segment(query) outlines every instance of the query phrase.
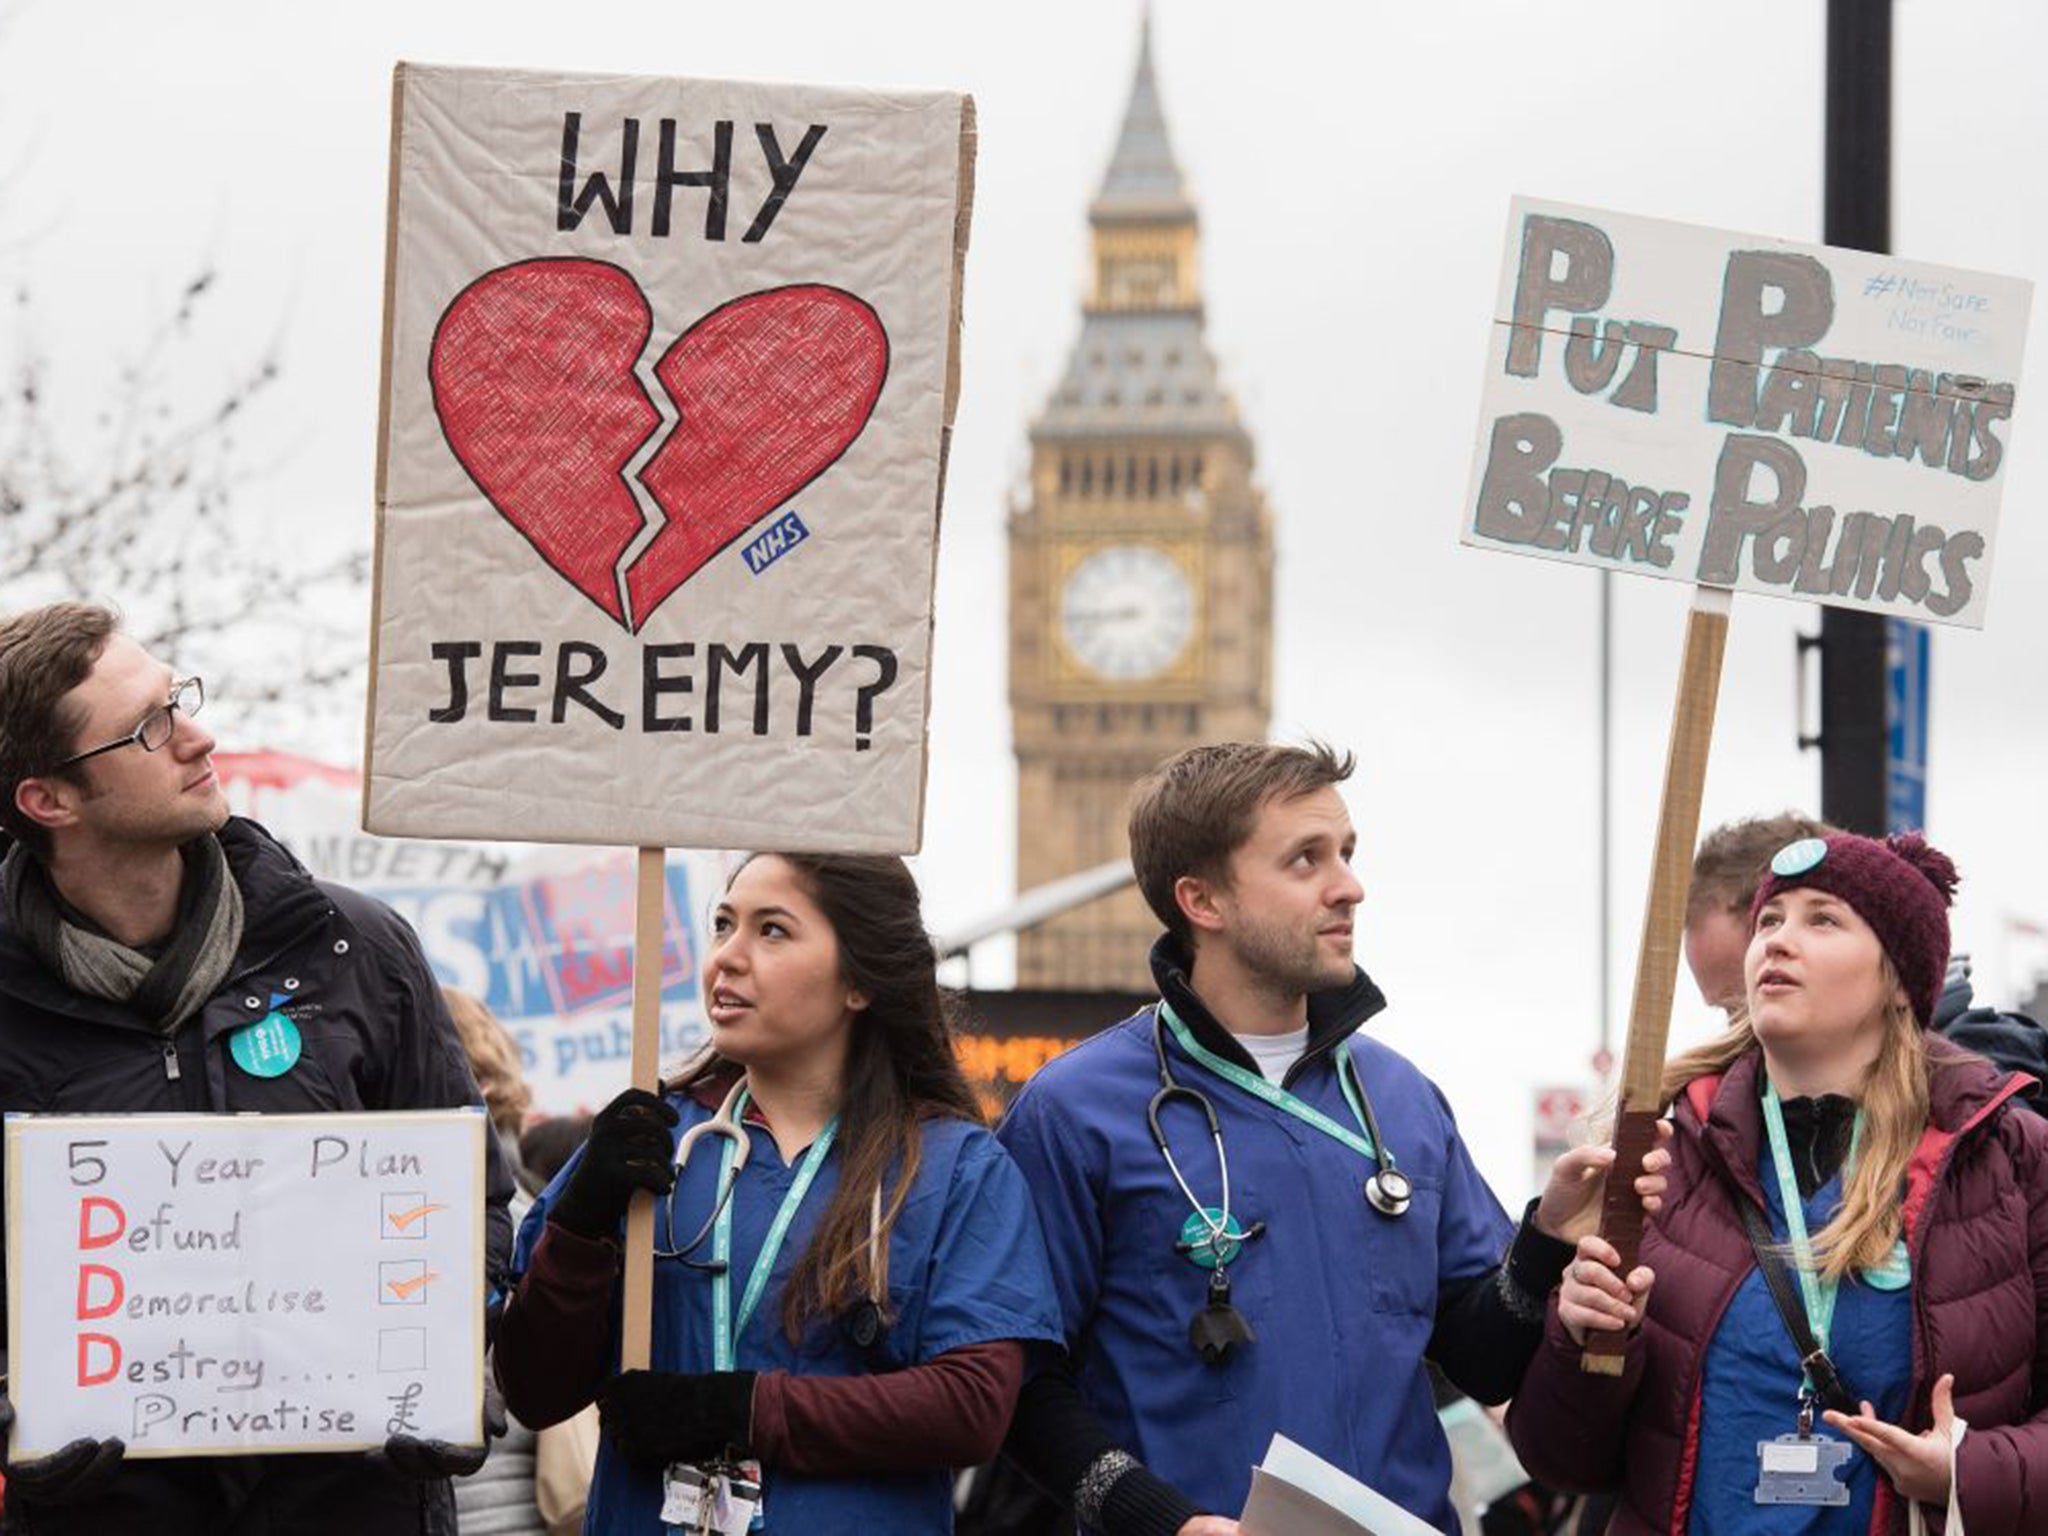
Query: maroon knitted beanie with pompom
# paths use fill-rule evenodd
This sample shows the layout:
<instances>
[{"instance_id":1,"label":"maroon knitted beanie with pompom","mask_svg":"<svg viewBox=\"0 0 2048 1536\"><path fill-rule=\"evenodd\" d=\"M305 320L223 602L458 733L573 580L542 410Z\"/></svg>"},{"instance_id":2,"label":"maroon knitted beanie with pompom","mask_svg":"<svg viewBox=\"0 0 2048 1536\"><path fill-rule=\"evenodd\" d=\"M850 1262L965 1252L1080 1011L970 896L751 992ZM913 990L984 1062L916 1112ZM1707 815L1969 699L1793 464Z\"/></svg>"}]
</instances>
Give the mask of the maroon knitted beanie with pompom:
<instances>
[{"instance_id":1,"label":"maroon knitted beanie with pompom","mask_svg":"<svg viewBox=\"0 0 2048 1536\"><path fill-rule=\"evenodd\" d=\"M1845 901L1872 928L1897 973L1921 1026L1929 1026L1941 991L1950 952L1948 911L1960 878L1952 861L1917 833L1896 834L1880 840L1842 832L1823 839L1806 839L1788 845L1776 854L1751 906L1751 930L1765 903L1787 891L1804 887L1825 891Z\"/></svg>"}]
</instances>

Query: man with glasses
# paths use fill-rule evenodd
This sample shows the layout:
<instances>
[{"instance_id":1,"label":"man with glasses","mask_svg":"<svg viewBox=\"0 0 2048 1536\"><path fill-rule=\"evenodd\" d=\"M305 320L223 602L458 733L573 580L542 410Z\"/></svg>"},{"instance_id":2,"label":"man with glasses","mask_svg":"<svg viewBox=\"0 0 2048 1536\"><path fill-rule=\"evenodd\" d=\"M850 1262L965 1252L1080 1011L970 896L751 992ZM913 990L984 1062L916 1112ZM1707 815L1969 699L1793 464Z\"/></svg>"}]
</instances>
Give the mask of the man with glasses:
<instances>
[{"instance_id":1,"label":"man with glasses","mask_svg":"<svg viewBox=\"0 0 2048 1536\"><path fill-rule=\"evenodd\" d=\"M180 678L125 634L106 608L62 602L0 621L0 918L0 1111L92 1114L142 1112L289 1113L442 1108L481 1103L435 980L411 931L382 903L314 879L255 823L232 817L210 759L216 742L197 720L206 695L198 677ZM368 1458L332 1454L129 1459L120 1440L75 1442L48 1456L7 1466L5 1528L189 1533L454 1532L449 1473L474 1469L482 1453L400 1436ZM488 1171L487 1270L497 1284L509 1250L509 1172L494 1149ZM0 1429L13 1416L0 1396Z\"/></svg>"}]
</instances>

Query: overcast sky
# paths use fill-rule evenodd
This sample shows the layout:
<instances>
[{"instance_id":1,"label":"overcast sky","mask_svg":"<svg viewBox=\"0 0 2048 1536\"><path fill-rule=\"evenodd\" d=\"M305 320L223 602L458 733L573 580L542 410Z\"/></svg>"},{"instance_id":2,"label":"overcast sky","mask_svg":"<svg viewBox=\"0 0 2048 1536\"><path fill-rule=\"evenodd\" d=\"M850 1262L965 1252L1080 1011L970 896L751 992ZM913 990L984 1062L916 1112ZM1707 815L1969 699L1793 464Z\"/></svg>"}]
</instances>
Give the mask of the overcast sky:
<instances>
[{"instance_id":1,"label":"overcast sky","mask_svg":"<svg viewBox=\"0 0 2048 1536\"><path fill-rule=\"evenodd\" d=\"M1504 1197L1527 1180L1530 1088L1584 1079L1597 1028L1597 580L1589 572L1464 549L1457 544L1507 204L1515 192L1796 239L1820 238L1823 6L1819 0L1401 5L1162 0L1154 21L1160 83L1177 151L1201 208L1210 335L1255 437L1279 532L1275 733L1328 737L1362 756L1348 799L1361 833L1361 958L1393 1000L1382 1032L1441 1081ZM1136 0L748 5L355 2L344 6L13 2L0 38L0 168L9 168L0 270L30 284L59 402L80 413L195 268L218 268L220 320L188 386L202 391L275 341L284 378L243 430L252 539L339 546L370 539L390 76L395 60L960 88L976 95L981 131L961 397L942 542L925 883L933 926L960 924L1002 903L1013 889L1013 798L1004 671L1003 518L1026 458L1025 425L1055 380L1078 323L1089 200L1124 106L1139 28ZM2048 657L2048 447L2030 406L2031 378L2022 379L1986 630L1936 633L1929 828L1966 875L1955 925L1991 995L2006 1001L2048 954L2012 932L2011 919L2048 920L2042 661ZM1900 0L1893 245L1900 255L2034 278L2048 275L2048 204L2033 189L2043 150L2048 13L2031 0ZM1617 581L1614 1004L1624 1019L1687 589L1672 582ZM1817 621L1807 606L1747 596L1736 601L1705 820L1818 801L1817 759L1795 750L1794 634ZM1709 1019L1682 978L1676 1035L1692 1039ZM264 743L346 755L356 737L331 728L322 739Z\"/></svg>"}]
</instances>

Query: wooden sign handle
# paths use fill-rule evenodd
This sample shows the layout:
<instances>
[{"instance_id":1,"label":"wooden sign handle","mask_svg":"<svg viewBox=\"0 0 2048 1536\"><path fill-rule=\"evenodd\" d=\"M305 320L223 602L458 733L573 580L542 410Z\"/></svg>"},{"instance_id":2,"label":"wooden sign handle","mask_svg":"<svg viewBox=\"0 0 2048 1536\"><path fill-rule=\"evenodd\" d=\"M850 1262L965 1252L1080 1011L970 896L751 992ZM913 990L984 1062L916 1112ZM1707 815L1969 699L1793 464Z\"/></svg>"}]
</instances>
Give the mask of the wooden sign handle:
<instances>
[{"instance_id":1,"label":"wooden sign handle","mask_svg":"<svg viewBox=\"0 0 2048 1536\"><path fill-rule=\"evenodd\" d=\"M1599 1234L1619 1251L1624 1276L1636 1266L1644 1216L1634 1188L1645 1155L1652 1150L1677 972L1682 949L1684 917L1732 597L1727 589L1698 587L1689 614L1660 807L1648 903L1645 911L1621 1073L1619 1107L1614 1136L1615 1158L1608 1175ZM1583 1371L1606 1375L1621 1375L1626 1338L1620 1331L1591 1333L1580 1360Z\"/></svg>"},{"instance_id":2,"label":"wooden sign handle","mask_svg":"<svg viewBox=\"0 0 2048 1536\"><path fill-rule=\"evenodd\" d=\"M659 1092L660 1004L666 896L665 849L641 846L637 853L631 1064L632 1086ZM654 1195L644 1191L635 1194L628 1209L623 1281L621 1369L648 1369L651 1365Z\"/></svg>"}]
</instances>

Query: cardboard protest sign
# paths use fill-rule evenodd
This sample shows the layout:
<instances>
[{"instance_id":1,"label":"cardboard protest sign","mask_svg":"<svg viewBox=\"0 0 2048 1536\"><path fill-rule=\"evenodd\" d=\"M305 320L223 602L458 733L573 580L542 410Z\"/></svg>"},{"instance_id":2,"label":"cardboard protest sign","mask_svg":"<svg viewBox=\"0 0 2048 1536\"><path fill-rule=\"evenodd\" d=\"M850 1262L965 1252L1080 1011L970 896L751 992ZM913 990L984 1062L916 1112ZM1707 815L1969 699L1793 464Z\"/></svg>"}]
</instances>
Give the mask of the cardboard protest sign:
<instances>
[{"instance_id":1,"label":"cardboard protest sign","mask_svg":"<svg viewBox=\"0 0 2048 1536\"><path fill-rule=\"evenodd\" d=\"M960 284L971 196L972 102L959 95L618 76L577 76L400 65L396 82L366 827L390 835L673 846L915 851L920 835L938 510L956 383Z\"/></svg>"},{"instance_id":2,"label":"cardboard protest sign","mask_svg":"<svg viewBox=\"0 0 2048 1536\"><path fill-rule=\"evenodd\" d=\"M9 1451L14 1460L47 1454L80 1437L123 1439L129 1456L364 1449L398 1432L475 1446L480 1441L484 1295L483 1236L485 1117L480 1109L438 1112L300 1115L6 1116L9 1397L17 1414Z\"/></svg>"},{"instance_id":3,"label":"cardboard protest sign","mask_svg":"<svg viewBox=\"0 0 2048 1536\"><path fill-rule=\"evenodd\" d=\"M1520 198L1512 204L1471 485L1461 533L1465 543L1611 569L1976 627L1983 623L2032 283L1847 250L1793 243Z\"/></svg>"},{"instance_id":4,"label":"cardboard protest sign","mask_svg":"<svg viewBox=\"0 0 2048 1536\"><path fill-rule=\"evenodd\" d=\"M1655 1139L1670 1010L1732 597L1736 589L1980 627L2032 291L2025 281L1517 198L1512 208L1472 478L1460 535L1467 544L1695 582L1675 699L1600 1228L1625 1273L1634 1265L1645 1216L1632 1183ZM1625 1369L1623 1334L1594 1333L1580 1358L1583 1370L1617 1376Z\"/></svg>"}]
</instances>

